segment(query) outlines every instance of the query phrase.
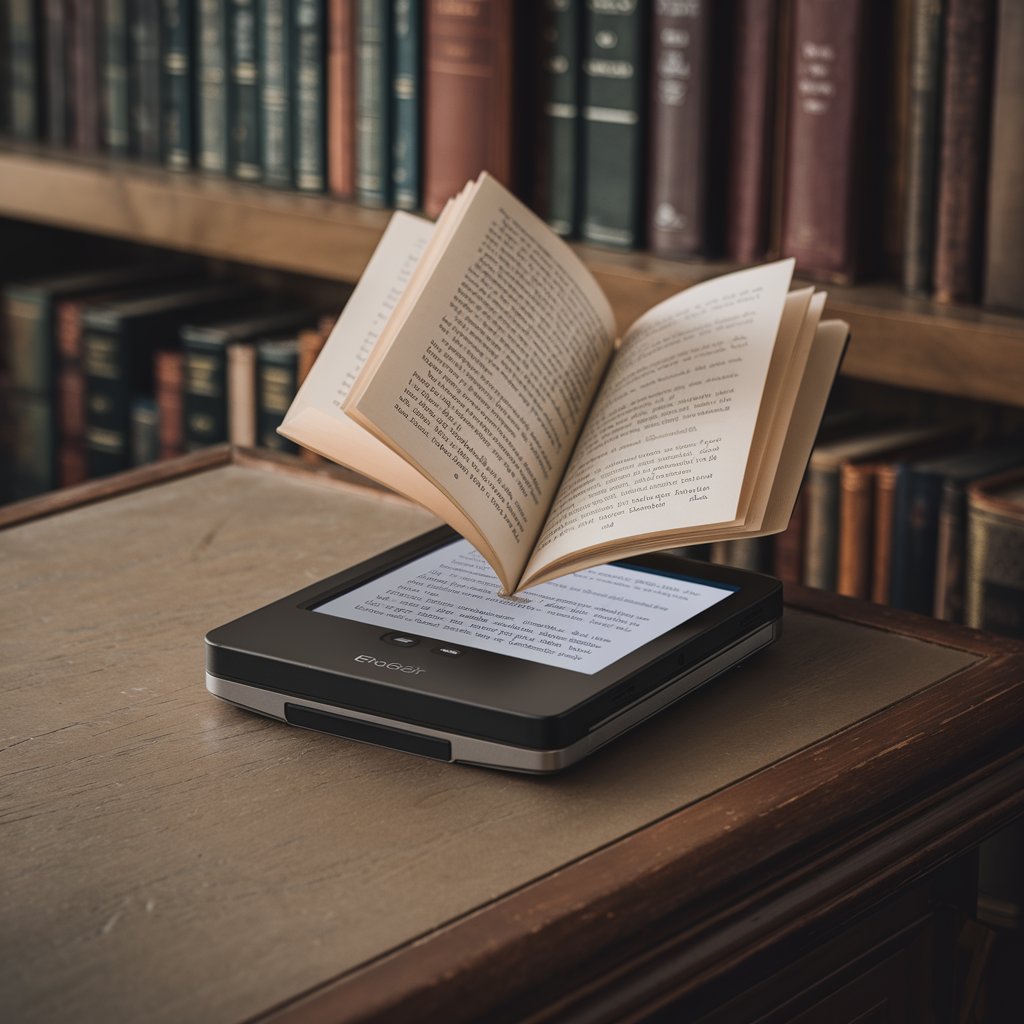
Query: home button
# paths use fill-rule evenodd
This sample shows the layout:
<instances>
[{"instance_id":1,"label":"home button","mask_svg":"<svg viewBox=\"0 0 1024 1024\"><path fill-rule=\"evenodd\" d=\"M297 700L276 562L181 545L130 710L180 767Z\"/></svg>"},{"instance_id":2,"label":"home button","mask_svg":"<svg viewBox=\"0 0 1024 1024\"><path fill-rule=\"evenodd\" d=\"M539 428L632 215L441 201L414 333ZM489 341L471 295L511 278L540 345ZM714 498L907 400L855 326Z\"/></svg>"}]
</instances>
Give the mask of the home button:
<instances>
[{"instance_id":1,"label":"home button","mask_svg":"<svg viewBox=\"0 0 1024 1024\"><path fill-rule=\"evenodd\" d=\"M406 634L391 632L383 635L380 639L389 644L405 648L409 648L417 646L420 642L418 638L410 636Z\"/></svg>"}]
</instances>

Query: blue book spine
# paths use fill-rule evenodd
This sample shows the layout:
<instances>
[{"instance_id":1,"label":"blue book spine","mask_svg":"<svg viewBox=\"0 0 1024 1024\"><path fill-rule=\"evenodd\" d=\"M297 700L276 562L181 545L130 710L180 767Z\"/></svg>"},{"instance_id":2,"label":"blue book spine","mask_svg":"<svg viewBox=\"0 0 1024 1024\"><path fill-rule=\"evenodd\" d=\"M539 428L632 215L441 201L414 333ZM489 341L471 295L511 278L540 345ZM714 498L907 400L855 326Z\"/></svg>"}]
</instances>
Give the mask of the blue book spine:
<instances>
[{"instance_id":1,"label":"blue book spine","mask_svg":"<svg viewBox=\"0 0 1024 1024\"><path fill-rule=\"evenodd\" d=\"M356 42L356 192L358 201L365 205L377 207L391 205L391 104L390 100L392 36L390 23L392 10L390 0L359 0L357 9Z\"/></svg>"},{"instance_id":2,"label":"blue book spine","mask_svg":"<svg viewBox=\"0 0 1024 1024\"><path fill-rule=\"evenodd\" d=\"M294 185L301 191L323 192L326 188L327 180L326 145L326 45L324 0L294 0L293 14L292 67L294 126Z\"/></svg>"},{"instance_id":3,"label":"blue book spine","mask_svg":"<svg viewBox=\"0 0 1024 1024\"><path fill-rule=\"evenodd\" d=\"M292 184L292 144L291 133L290 40L291 24L288 0L259 0L259 76L261 101L260 120L260 140L264 183L276 187L290 188Z\"/></svg>"},{"instance_id":4,"label":"blue book spine","mask_svg":"<svg viewBox=\"0 0 1024 1024\"><path fill-rule=\"evenodd\" d=\"M392 169L393 203L398 209L415 210L420 206L421 196L422 50L422 18L421 5L410 0L394 0L393 11L394 70L392 92L392 120L393 124Z\"/></svg>"}]
</instances>

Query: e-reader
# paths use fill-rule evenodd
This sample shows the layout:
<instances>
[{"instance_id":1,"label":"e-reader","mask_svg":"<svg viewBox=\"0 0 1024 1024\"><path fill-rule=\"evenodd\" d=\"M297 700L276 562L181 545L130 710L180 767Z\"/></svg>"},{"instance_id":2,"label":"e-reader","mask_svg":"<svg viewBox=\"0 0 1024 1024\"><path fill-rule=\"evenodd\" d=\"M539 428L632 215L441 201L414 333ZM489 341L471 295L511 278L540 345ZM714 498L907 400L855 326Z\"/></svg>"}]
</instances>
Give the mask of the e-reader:
<instances>
[{"instance_id":1,"label":"e-reader","mask_svg":"<svg viewBox=\"0 0 1024 1024\"><path fill-rule=\"evenodd\" d=\"M442 527L213 630L206 637L207 689L228 702L297 726L444 761L544 774L569 766L773 642L781 634L782 588L778 579L662 552L618 561L547 582L514 596L503 596L492 570L470 544Z\"/></svg>"}]
</instances>

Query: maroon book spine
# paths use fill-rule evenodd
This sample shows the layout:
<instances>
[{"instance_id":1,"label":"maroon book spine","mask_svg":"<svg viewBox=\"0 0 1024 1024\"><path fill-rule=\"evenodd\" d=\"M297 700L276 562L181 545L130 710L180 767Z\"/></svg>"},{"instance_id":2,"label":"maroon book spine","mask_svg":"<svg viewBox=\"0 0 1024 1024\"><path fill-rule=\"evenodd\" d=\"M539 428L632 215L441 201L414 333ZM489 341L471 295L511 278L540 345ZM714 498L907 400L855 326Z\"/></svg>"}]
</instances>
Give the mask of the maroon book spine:
<instances>
[{"instance_id":1,"label":"maroon book spine","mask_svg":"<svg viewBox=\"0 0 1024 1024\"><path fill-rule=\"evenodd\" d=\"M991 96L994 0L948 0L945 39L945 62L941 111L936 233L933 282L936 299L943 302L974 302L980 293Z\"/></svg>"},{"instance_id":2,"label":"maroon book spine","mask_svg":"<svg viewBox=\"0 0 1024 1024\"><path fill-rule=\"evenodd\" d=\"M100 147L101 132L99 78L99 42L100 26L98 12L98 0L75 0L72 9L72 16L74 23L72 51L70 55L72 90L71 94L73 142L76 148L85 152L97 152Z\"/></svg>"},{"instance_id":3,"label":"maroon book spine","mask_svg":"<svg viewBox=\"0 0 1024 1024\"><path fill-rule=\"evenodd\" d=\"M726 254L731 261L754 263L766 254L769 244L770 210L776 81L777 26L780 0L738 0L735 15L733 104L730 122L729 161L726 212Z\"/></svg>"},{"instance_id":4,"label":"maroon book spine","mask_svg":"<svg viewBox=\"0 0 1024 1024\"><path fill-rule=\"evenodd\" d=\"M431 0L425 6L424 115L424 211L436 217L447 200L484 169L505 185L513 188L513 69L515 28L513 0L466 3Z\"/></svg>"},{"instance_id":5,"label":"maroon book spine","mask_svg":"<svg viewBox=\"0 0 1024 1024\"><path fill-rule=\"evenodd\" d=\"M184 449L183 378L183 357L179 350L160 350L155 353L154 366L155 388L159 422L160 459L172 458L183 453Z\"/></svg>"},{"instance_id":6,"label":"maroon book spine","mask_svg":"<svg viewBox=\"0 0 1024 1024\"><path fill-rule=\"evenodd\" d=\"M355 36L355 0L330 0L328 11L327 100L327 124L328 186L332 194L348 199L353 195L355 184L355 62L354 58Z\"/></svg>"},{"instance_id":7,"label":"maroon book spine","mask_svg":"<svg viewBox=\"0 0 1024 1024\"><path fill-rule=\"evenodd\" d=\"M57 456L59 485L63 487L83 482L88 476L85 447L86 415L86 393L85 378L81 360L82 348L82 302L70 300L60 304L57 311Z\"/></svg>"},{"instance_id":8,"label":"maroon book spine","mask_svg":"<svg viewBox=\"0 0 1024 1024\"><path fill-rule=\"evenodd\" d=\"M710 145L712 46L712 4L705 0L692 0L684 4L656 4L652 27L652 56L650 169L647 230L650 250L661 256L682 258L706 255L710 247L709 190L711 167Z\"/></svg>"},{"instance_id":9,"label":"maroon book spine","mask_svg":"<svg viewBox=\"0 0 1024 1024\"><path fill-rule=\"evenodd\" d=\"M794 0L788 83L787 132L781 243L782 253L796 258L798 271L807 276L841 283L852 281L864 268L867 256L865 243L872 212L879 204L874 162L868 158L882 147L867 145L871 70L864 58L874 52L876 41L870 31L871 0Z\"/></svg>"}]
</instances>

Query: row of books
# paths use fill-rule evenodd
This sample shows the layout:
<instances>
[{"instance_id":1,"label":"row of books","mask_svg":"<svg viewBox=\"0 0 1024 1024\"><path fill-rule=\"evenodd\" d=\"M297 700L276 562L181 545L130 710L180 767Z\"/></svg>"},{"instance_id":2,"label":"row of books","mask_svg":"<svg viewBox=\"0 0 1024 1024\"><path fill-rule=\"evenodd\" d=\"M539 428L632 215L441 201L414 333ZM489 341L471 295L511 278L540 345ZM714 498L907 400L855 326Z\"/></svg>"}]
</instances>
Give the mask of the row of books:
<instances>
[{"instance_id":1,"label":"row of books","mask_svg":"<svg viewBox=\"0 0 1024 1024\"><path fill-rule=\"evenodd\" d=\"M973 440L964 428L932 425L871 425L860 414L840 413L826 416L789 529L774 538L718 544L707 555L713 560L775 574L785 582L797 583L1006 634L1024 636L1024 439L1019 437Z\"/></svg>"},{"instance_id":2,"label":"row of books","mask_svg":"<svg viewBox=\"0 0 1024 1024\"><path fill-rule=\"evenodd\" d=\"M3 288L2 454L9 498L23 498L219 442L292 450L296 447L275 432L333 322L301 302L269 297L244 284L205 280L185 263L156 262L11 283Z\"/></svg>"},{"instance_id":3,"label":"row of books","mask_svg":"<svg viewBox=\"0 0 1024 1024\"><path fill-rule=\"evenodd\" d=\"M12 134L219 173L269 185L334 194L374 206L421 207L431 215L482 168L516 189L562 234L600 245L648 249L674 259L724 255L745 264L772 252L795 256L804 275L841 282L882 274L901 279L907 291L1021 311L1024 303L1013 273L1024 257L1024 215L1016 176L1024 162L1020 69L1024 61L1024 10L1020 0L749 0L649 3L560 0L521 6L511 1L301 0L10 0L6 27Z\"/></svg>"}]
</instances>

